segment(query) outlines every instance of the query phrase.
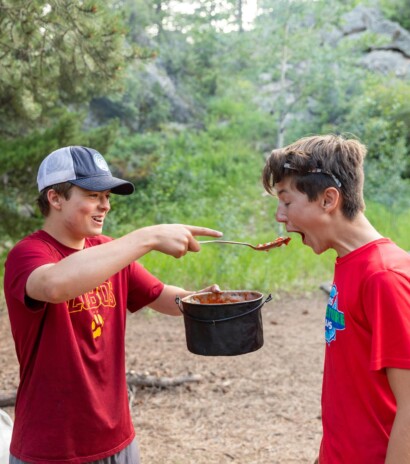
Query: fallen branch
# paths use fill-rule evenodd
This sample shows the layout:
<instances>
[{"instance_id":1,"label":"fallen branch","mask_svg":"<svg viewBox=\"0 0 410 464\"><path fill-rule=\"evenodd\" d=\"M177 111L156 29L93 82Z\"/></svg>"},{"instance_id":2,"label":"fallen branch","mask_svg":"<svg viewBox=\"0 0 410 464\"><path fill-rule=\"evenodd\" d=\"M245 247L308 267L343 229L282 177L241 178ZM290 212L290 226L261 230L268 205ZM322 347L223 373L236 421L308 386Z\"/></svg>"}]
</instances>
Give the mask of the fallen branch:
<instances>
[{"instance_id":1,"label":"fallen branch","mask_svg":"<svg viewBox=\"0 0 410 464\"><path fill-rule=\"evenodd\" d=\"M138 374L131 371L127 373L127 382L128 386L141 386L154 387L165 388L177 386L186 383L200 382L202 379L201 375L193 374L189 374L184 376L174 377L157 377L152 375Z\"/></svg>"},{"instance_id":2,"label":"fallen branch","mask_svg":"<svg viewBox=\"0 0 410 464\"><path fill-rule=\"evenodd\" d=\"M138 386L149 387L167 388L177 386L186 383L200 382L202 379L201 375L193 374L189 374L184 376L172 377L157 377L152 375L138 374L131 371L126 374L127 383L130 388ZM16 391L0 391L0 408L14 406L16 399Z\"/></svg>"},{"instance_id":3,"label":"fallen branch","mask_svg":"<svg viewBox=\"0 0 410 464\"><path fill-rule=\"evenodd\" d=\"M12 406L15 404L16 398L16 391L0 391L0 408L3 407L7 407Z\"/></svg>"},{"instance_id":4,"label":"fallen branch","mask_svg":"<svg viewBox=\"0 0 410 464\"><path fill-rule=\"evenodd\" d=\"M324 282L318 287L322 290L327 294L330 294L332 287L332 282Z\"/></svg>"}]
</instances>

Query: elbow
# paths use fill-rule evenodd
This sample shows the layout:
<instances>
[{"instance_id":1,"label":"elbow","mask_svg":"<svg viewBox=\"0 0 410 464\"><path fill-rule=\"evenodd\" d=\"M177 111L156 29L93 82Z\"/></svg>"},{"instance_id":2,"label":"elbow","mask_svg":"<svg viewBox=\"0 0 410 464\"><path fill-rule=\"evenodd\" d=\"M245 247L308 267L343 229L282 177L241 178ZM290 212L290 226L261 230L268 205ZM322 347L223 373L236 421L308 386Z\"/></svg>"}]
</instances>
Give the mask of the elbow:
<instances>
[{"instance_id":1,"label":"elbow","mask_svg":"<svg viewBox=\"0 0 410 464\"><path fill-rule=\"evenodd\" d=\"M70 296L68 291L69 285L68 287L67 282L63 282L58 279L48 279L43 283L41 292L42 296L42 300L48 303L57 304L65 302L69 300Z\"/></svg>"},{"instance_id":2,"label":"elbow","mask_svg":"<svg viewBox=\"0 0 410 464\"><path fill-rule=\"evenodd\" d=\"M67 283L62 282L54 281L54 279L45 279L39 287L35 288L31 288L27 285L27 292L30 297L36 300L43 301L47 303L58 304L63 303L71 298L67 290L68 288Z\"/></svg>"},{"instance_id":3,"label":"elbow","mask_svg":"<svg viewBox=\"0 0 410 464\"><path fill-rule=\"evenodd\" d=\"M70 300L70 282L68 282L65 273L57 272L56 273L54 265L47 265L34 271L28 278L26 285L26 290L27 296L35 300L50 303L57 304Z\"/></svg>"},{"instance_id":4,"label":"elbow","mask_svg":"<svg viewBox=\"0 0 410 464\"><path fill-rule=\"evenodd\" d=\"M59 289L55 287L51 288L44 291L45 299L46 302L54 304L57 304L65 302L70 299L69 296L68 292L63 288Z\"/></svg>"}]
</instances>

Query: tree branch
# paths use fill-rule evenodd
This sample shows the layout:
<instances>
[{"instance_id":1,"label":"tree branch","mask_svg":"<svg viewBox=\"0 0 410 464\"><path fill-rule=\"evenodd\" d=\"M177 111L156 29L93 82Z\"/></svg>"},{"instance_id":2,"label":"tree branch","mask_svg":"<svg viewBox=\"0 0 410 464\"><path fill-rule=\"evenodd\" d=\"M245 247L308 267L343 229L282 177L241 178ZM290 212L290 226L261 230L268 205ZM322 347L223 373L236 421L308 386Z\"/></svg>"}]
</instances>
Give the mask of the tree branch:
<instances>
[{"instance_id":1,"label":"tree branch","mask_svg":"<svg viewBox=\"0 0 410 464\"><path fill-rule=\"evenodd\" d=\"M165 388L172 387L180 385L184 383L190 383L199 382L203 379L201 375L194 374L190 374L182 376L174 377L157 377L152 375L138 374L131 371L127 373L127 383L129 387L134 386L141 386L154 387Z\"/></svg>"}]
</instances>

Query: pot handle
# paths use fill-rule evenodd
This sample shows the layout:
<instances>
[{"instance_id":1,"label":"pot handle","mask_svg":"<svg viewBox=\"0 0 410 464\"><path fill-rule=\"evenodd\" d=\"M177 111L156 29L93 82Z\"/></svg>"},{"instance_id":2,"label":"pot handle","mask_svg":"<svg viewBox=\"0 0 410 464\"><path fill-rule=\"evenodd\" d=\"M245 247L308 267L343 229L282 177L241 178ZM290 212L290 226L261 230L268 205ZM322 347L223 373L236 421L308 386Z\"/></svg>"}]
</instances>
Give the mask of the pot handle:
<instances>
[{"instance_id":1,"label":"pot handle","mask_svg":"<svg viewBox=\"0 0 410 464\"><path fill-rule=\"evenodd\" d=\"M263 302L258 306L244 313L242 313L237 315L219 319L213 320L202 319L194 317L183 310L180 303L181 299L177 296L175 300L175 301L179 308L182 314L187 317L198 322L209 323L214 324L217 322L222 322L232 320L237 318L242 317L260 309L264 304L272 300L272 296L270 293Z\"/></svg>"},{"instance_id":2,"label":"pot handle","mask_svg":"<svg viewBox=\"0 0 410 464\"><path fill-rule=\"evenodd\" d=\"M183 310L180 303L181 303L181 300L179 296L176 296L175 301L175 302L178 306L181 312L184 314Z\"/></svg>"}]
</instances>

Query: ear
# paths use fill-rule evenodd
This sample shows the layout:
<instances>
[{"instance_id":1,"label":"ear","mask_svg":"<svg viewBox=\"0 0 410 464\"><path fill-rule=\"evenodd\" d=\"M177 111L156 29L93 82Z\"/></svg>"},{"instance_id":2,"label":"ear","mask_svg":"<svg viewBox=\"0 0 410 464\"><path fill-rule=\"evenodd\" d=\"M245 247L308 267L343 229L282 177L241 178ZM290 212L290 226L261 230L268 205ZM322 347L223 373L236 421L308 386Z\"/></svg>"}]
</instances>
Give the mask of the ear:
<instances>
[{"instance_id":1,"label":"ear","mask_svg":"<svg viewBox=\"0 0 410 464\"><path fill-rule=\"evenodd\" d=\"M335 210L339 204L341 197L340 198L340 193L337 189L333 187L329 187L323 192L321 200L321 206L329 213Z\"/></svg>"},{"instance_id":2,"label":"ear","mask_svg":"<svg viewBox=\"0 0 410 464\"><path fill-rule=\"evenodd\" d=\"M47 193L47 198L49 202L50 206L50 208L53 208L59 210L61 209L61 197L54 189L50 189Z\"/></svg>"}]
</instances>

